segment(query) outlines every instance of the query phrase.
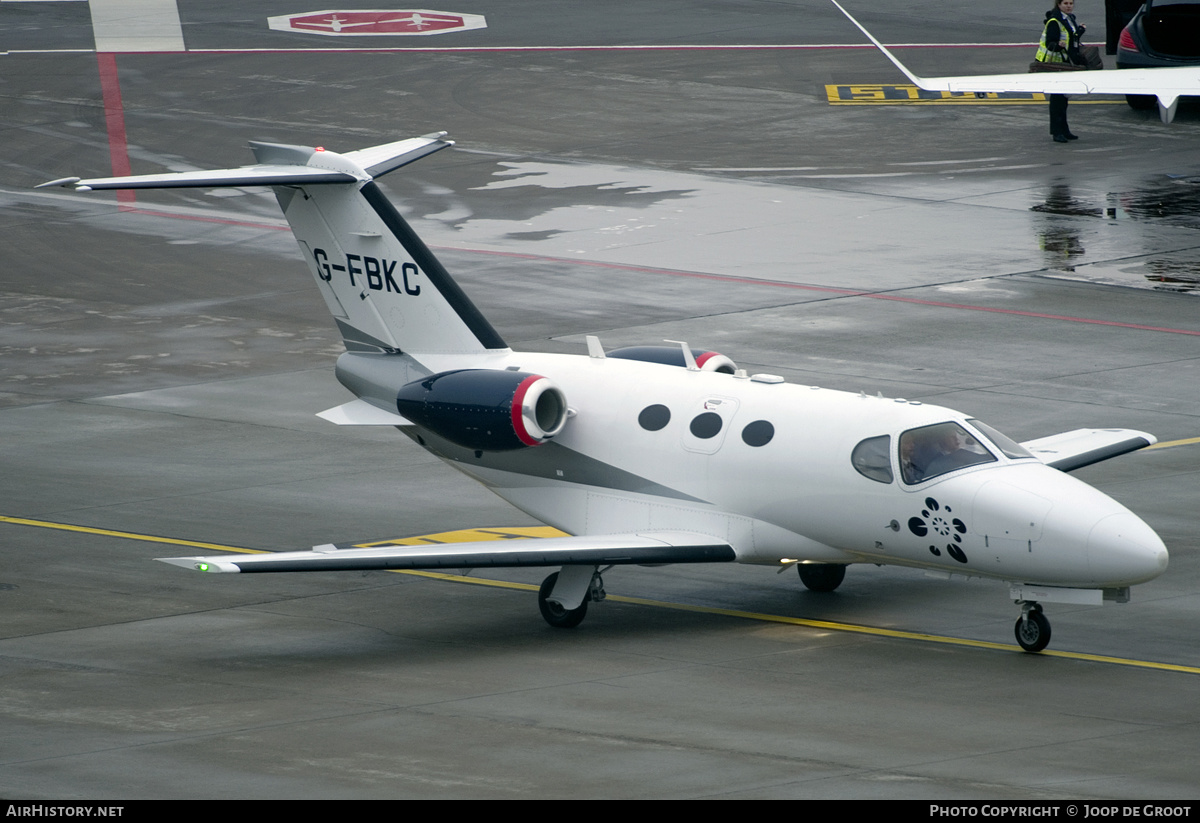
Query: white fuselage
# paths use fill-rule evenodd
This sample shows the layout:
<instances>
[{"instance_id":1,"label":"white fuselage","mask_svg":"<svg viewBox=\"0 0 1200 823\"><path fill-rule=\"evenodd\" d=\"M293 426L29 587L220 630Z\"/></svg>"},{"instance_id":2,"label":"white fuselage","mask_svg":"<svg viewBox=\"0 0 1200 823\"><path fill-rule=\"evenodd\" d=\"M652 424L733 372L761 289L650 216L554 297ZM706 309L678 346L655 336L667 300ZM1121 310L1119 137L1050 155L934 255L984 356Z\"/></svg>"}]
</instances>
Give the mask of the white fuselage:
<instances>
[{"instance_id":1,"label":"white fuselage","mask_svg":"<svg viewBox=\"0 0 1200 823\"><path fill-rule=\"evenodd\" d=\"M614 358L507 352L486 357L424 356L424 364L438 372L458 368L518 369L547 376L561 388L574 415L554 441L552 472L529 473L491 457L454 456L451 464L489 486L497 494L537 518L573 534L598 534L645 529L685 529L727 538L741 562L775 564L792 561L890 563L1062 587L1119 588L1152 579L1165 569L1168 554L1157 534L1122 505L1084 483L1033 458L1009 459L957 411L914 402ZM988 446L996 460L909 485L902 480L896 444L902 431L954 420ZM852 466L851 451L864 439L889 435L892 482L869 479ZM639 423L639 416L650 406L666 407L670 421L652 431ZM773 432L767 443L752 446L742 434L756 420L768 422ZM717 434L697 437L691 423L703 414L710 431L720 419ZM611 468L614 482L597 481L596 464Z\"/></svg>"}]
</instances>

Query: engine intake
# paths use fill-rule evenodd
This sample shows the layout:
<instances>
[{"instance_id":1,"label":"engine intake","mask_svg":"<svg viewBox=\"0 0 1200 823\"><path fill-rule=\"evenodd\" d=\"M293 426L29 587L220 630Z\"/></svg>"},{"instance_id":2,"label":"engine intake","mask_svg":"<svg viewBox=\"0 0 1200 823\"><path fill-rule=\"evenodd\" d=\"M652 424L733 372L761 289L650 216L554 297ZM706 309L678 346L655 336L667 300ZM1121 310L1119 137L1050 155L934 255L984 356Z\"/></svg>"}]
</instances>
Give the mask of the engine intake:
<instances>
[{"instance_id":1,"label":"engine intake","mask_svg":"<svg viewBox=\"0 0 1200 823\"><path fill-rule=\"evenodd\" d=\"M456 444L470 449L488 451L505 451L540 445L562 431L568 416L566 399L561 390L544 376L520 372L482 369L467 369L439 373L404 385L397 394L397 410L407 419Z\"/></svg>"}]
</instances>

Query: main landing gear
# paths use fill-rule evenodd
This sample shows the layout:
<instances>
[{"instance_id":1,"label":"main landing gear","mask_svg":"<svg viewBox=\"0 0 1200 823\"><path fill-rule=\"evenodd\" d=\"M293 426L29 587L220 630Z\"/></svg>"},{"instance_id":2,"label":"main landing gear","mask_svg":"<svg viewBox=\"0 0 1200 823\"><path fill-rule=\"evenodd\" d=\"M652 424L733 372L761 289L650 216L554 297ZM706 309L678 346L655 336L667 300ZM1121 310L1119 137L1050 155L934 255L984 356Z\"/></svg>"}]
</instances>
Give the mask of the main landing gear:
<instances>
[{"instance_id":1,"label":"main landing gear","mask_svg":"<svg viewBox=\"0 0 1200 823\"><path fill-rule=\"evenodd\" d=\"M1015 624L1015 635L1018 643L1025 652L1040 652L1046 648L1051 638L1051 630L1050 623L1044 615L1040 604L1034 602L1022 601L1022 615Z\"/></svg>"},{"instance_id":2,"label":"main landing gear","mask_svg":"<svg viewBox=\"0 0 1200 823\"><path fill-rule=\"evenodd\" d=\"M840 564L808 563L810 564L799 563L797 569L801 580L805 587L814 592L831 592L837 589L844 580L846 571L846 565Z\"/></svg>"},{"instance_id":3,"label":"main landing gear","mask_svg":"<svg viewBox=\"0 0 1200 823\"><path fill-rule=\"evenodd\" d=\"M579 625L587 614L589 601L599 602L605 599L603 581L597 567L564 566L561 572L556 572L546 577L539 588L538 605L542 616L549 625L556 628L573 628ZM559 587L560 574L564 580L563 586Z\"/></svg>"}]
</instances>

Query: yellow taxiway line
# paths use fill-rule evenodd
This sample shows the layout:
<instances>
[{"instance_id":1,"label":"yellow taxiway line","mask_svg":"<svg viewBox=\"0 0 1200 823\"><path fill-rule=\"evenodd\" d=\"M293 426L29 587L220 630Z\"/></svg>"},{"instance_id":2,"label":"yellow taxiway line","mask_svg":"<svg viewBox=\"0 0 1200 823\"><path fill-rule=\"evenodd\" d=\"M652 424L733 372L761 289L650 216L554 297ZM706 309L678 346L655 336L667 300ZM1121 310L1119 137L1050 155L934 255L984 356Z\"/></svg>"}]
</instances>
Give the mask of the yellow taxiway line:
<instances>
[{"instance_id":1,"label":"yellow taxiway line","mask_svg":"<svg viewBox=\"0 0 1200 823\"><path fill-rule=\"evenodd\" d=\"M1008 652L1021 650L1014 645L844 623L694 605L615 595L609 595L608 600L636 605L724 616L824 630ZM506 527L464 530L360 544L357 546L412 545L559 536L564 533L549 527ZM236 553L261 554L270 552L234 546L0 515L0 523L36 527ZM1041 656L1097 662L1130 667L1200 675L1200 667L1056 650L1043 650ZM485 579L441 572L405 570L395 570L399 573L451 582L535 592L540 588L536 585ZM1161 446L1200 442L1200 437L1185 441L1174 441Z\"/></svg>"},{"instance_id":2,"label":"yellow taxiway line","mask_svg":"<svg viewBox=\"0 0 1200 823\"><path fill-rule=\"evenodd\" d=\"M1144 448L1139 451L1145 451L1169 448L1186 445L1200 444L1200 437L1189 438L1171 441L1161 442Z\"/></svg>"}]
</instances>

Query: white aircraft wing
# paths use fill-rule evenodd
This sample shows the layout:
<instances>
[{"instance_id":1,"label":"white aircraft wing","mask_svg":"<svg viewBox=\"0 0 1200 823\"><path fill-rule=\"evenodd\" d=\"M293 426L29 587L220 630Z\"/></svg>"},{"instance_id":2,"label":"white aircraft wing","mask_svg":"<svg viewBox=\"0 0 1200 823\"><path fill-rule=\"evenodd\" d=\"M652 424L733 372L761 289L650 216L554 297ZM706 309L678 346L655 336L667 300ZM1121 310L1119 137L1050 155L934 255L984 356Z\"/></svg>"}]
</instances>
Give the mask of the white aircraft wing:
<instances>
[{"instance_id":1,"label":"white aircraft wing","mask_svg":"<svg viewBox=\"0 0 1200 823\"><path fill-rule=\"evenodd\" d=\"M1200 66L1171 68L1129 69L1113 71L1094 70L922 78L914 74L835 0L830 1L915 85L924 90L984 93L991 92L1016 92L1058 94L1110 94L1155 96L1158 100L1163 122L1172 122L1179 96L1200 95Z\"/></svg>"},{"instance_id":2,"label":"white aircraft wing","mask_svg":"<svg viewBox=\"0 0 1200 823\"><path fill-rule=\"evenodd\" d=\"M698 533L659 530L621 534L487 541L373 548L338 548L332 545L320 546L310 551L268 553L248 555L158 558L161 562L206 572L229 573L465 568L579 565L645 565L686 563L734 562L737 554L727 541Z\"/></svg>"},{"instance_id":3,"label":"white aircraft wing","mask_svg":"<svg viewBox=\"0 0 1200 823\"><path fill-rule=\"evenodd\" d=\"M1148 433L1125 429L1079 429L1020 443L1023 447L1048 466L1067 472L1144 448L1157 442L1157 438Z\"/></svg>"}]
</instances>

